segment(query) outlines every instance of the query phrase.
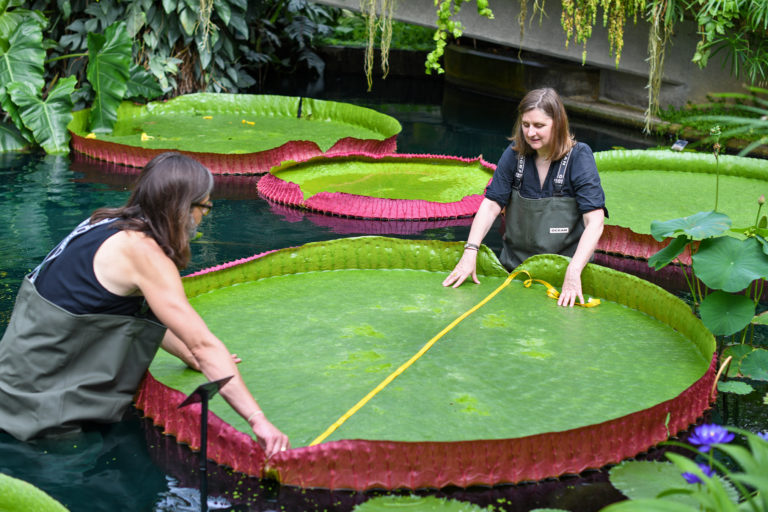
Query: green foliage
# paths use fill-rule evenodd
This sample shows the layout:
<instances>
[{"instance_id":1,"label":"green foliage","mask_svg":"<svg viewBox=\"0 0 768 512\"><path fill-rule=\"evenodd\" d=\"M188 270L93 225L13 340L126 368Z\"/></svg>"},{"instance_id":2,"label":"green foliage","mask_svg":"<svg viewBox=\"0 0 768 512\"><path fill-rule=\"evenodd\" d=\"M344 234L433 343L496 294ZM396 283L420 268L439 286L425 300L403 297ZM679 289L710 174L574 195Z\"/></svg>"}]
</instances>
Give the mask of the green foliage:
<instances>
[{"instance_id":1,"label":"green foliage","mask_svg":"<svg viewBox=\"0 0 768 512\"><path fill-rule=\"evenodd\" d=\"M61 128L64 117L56 115L41 121L24 118L9 91L13 82L27 84L14 90L27 109L42 108L55 113L66 103L61 95L67 89L51 89L60 77L74 77L71 102L75 110L91 106L91 131L104 133L112 130L118 106L125 99L142 100L204 90L238 92L255 84L253 73L265 78L267 69L297 69L302 66L317 73L322 72L323 62L311 49L316 36L330 31L323 21L328 18L327 9L305 0L285 0L250 4L242 0L165 0L158 2L151 0L36 0L25 10L20 0L0 1L0 104L19 132L3 129L2 150L22 148L12 133L53 152L67 152L68 132ZM58 94L54 100L45 99L55 90ZM37 99L30 96L34 89Z\"/></svg>"},{"instance_id":2,"label":"green foliage","mask_svg":"<svg viewBox=\"0 0 768 512\"><path fill-rule=\"evenodd\" d=\"M700 212L690 216L663 222L652 222L651 231L655 239L661 241L668 237L674 237L667 246L649 258L649 266L657 270L678 259L679 255L687 248L692 256L692 275L681 265L693 299L693 305L698 311L705 326L716 336L720 337L723 361L728 355L733 357L727 377L747 377L759 380L768 380L768 371L760 369L768 366L767 351L752 348L754 325L762 323L762 315L756 316L757 305L763 292L763 280L768 278L768 253L760 214L766 199L762 196L757 200L758 206L753 226L742 228L731 228L731 221L727 215L717 212ZM742 345L723 346L723 336L738 336ZM725 386L724 391L741 393L751 391L751 386ZM720 164L716 146L714 153L716 164ZM744 344L749 338L749 344Z\"/></svg>"},{"instance_id":3,"label":"green foliage","mask_svg":"<svg viewBox=\"0 0 768 512\"><path fill-rule=\"evenodd\" d=\"M441 73L445 72L439 62L444 52L450 37L459 38L463 33L464 28L462 23L453 19L459 12L463 3L471 1L472 0L434 0L435 6L437 6L437 29L433 37L435 44L435 49L427 55L425 64L427 75L434 71ZM477 0L477 11L478 15L489 19L494 19L494 16L489 6L488 0Z\"/></svg>"},{"instance_id":4,"label":"green foliage","mask_svg":"<svg viewBox=\"0 0 768 512\"><path fill-rule=\"evenodd\" d=\"M367 32L368 26L366 20L362 15L342 8L334 19L331 32L326 36L321 36L318 42L325 45L335 45L357 47L364 47L367 43L368 36ZM400 22L393 19L390 48L406 50L428 52L433 49L434 45L432 36L434 31L432 28ZM382 43L381 33L377 33L374 42L375 47L380 48Z\"/></svg>"},{"instance_id":5,"label":"green foliage","mask_svg":"<svg viewBox=\"0 0 768 512\"><path fill-rule=\"evenodd\" d=\"M38 488L31 484L22 480L0 473L0 510L7 512L27 512L31 511L42 512L67 512L67 509L60 503Z\"/></svg>"},{"instance_id":6,"label":"green foliage","mask_svg":"<svg viewBox=\"0 0 768 512\"><path fill-rule=\"evenodd\" d=\"M665 454L671 463L631 461L611 469L610 481L616 488L629 497L629 501L618 502L603 508L601 512L747 512L764 512L768 510L768 441L753 433L734 428L726 429L741 434L746 438L746 446L731 444L714 444L708 454L702 454L690 446L675 442L668 443L689 449L695 454L693 459L674 453ZM712 476L705 475L703 468L713 472ZM687 484L680 475L687 475L686 480L695 482Z\"/></svg>"},{"instance_id":7,"label":"green foliage","mask_svg":"<svg viewBox=\"0 0 768 512\"><path fill-rule=\"evenodd\" d=\"M723 233L729 229L731 225L731 220L727 215L712 211L710 212L699 212L690 216L664 222L656 221L651 224L651 234L657 241L661 241L668 237L684 234L690 238L699 239L718 235Z\"/></svg>"},{"instance_id":8,"label":"green foliage","mask_svg":"<svg viewBox=\"0 0 768 512\"><path fill-rule=\"evenodd\" d=\"M76 77L68 77L59 81L44 101L32 85L20 82L12 82L8 87L12 100L19 110L20 117L25 127L32 131L35 141L49 154L64 154L69 152L67 126L72 118L72 103L71 96L74 89Z\"/></svg>"},{"instance_id":9,"label":"green foliage","mask_svg":"<svg viewBox=\"0 0 768 512\"><path fill-rule=\"evenodd\" d=\"M88 80L93 86L95 93L94 103L91 109L90 127L92 132L110 132L117 119L117 110L126 92L131 60L131 42L123 23L111 25L104 34L88 33L88 39L89 57L87 71Z\"/></svg>"}]
</instances>

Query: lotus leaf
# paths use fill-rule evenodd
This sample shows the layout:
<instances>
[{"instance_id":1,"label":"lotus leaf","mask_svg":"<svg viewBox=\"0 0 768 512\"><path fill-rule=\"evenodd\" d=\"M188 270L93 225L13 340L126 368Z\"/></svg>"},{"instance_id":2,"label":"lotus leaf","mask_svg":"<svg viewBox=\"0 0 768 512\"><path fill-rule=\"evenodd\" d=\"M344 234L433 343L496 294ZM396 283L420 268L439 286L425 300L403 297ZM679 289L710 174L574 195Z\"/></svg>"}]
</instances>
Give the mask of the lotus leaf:
<instances>
[{"instance_id":1,"label":"lotus leaf","mask_svg":"<svg viewBox=\"0 0 768 512\"><path fill-rule=\"evenodd\" d=\"M746 395L754 391L753 387L747 383L742 381L734 381L730 380L732 381L718 382L717 388L719 392L730 393L740 395Z\"/></svg>"},{"instance_id":2,"label":"lotus leaf","mask_svg":"<svg viewBox=\"0 0 768 512\"><path fill-rule=\"evenodd\" d=\"M758 348L744 356L740 366L741 373L747 377L758 380L768 380L768 350Z\"/></svg>"},{"instance_id":3,"label":"lotus leaf","mask_svg":"<svg viewBox=\"0 0 768 512\"><path fill-rule=\"evenodd\" d=\"M347 421L330 439L387 439L409 441L451 441L473 439L502 439L571 429L620 417L678 396L707 371L714 346L713 339L682 302L646 282L600 267L589 266L584 275L585 290L607 290L599 308L560 308L540 283L527 288L518 279L440 339L429 351ZM221 339L244 359L239 368L270 419L291 437L293 446L305 446L446 326L498 287L508 275L486 247L479 254L480 285L468 284L456 289L441 287L446 270L459 259L462 245L366 237L313 244L273 253L242 265L184 280L191 303ZM149 371L168 386L188 393L205 380L201 374L187 369L171 355L159 353ZM568 259L550 256L528 259L529 272L559 286ZM654 315L674 321L678 331L654 317L609 299L622 297L632 303L644 292L652 297ZM249 426L217 395L210 404L214 413L246 433Z\"/></svg>"},{"instance_id":4,"label":"lotus leaf","mask_svg":"<svg viewBox=\"0 0 768 512\"><path fill-rule=\"evenodd\" d=\"M743 295L735 295L719 291L715 291L707 296L700 304L700 315L705 325L714 335L731 335L741 330L750 323L755 313L755 304L750 298Z\"/></svg>"},{"instance_id":5,"label":"lotus leaf","mask_svg":"<svg viewBox=\"0 0 768 512\"><path fill-rule=\"evenodd\" d=\"M740 364L744 357L754 349L751 346L746 344L729 345L724 349L721 355L721 360L725 360L729 355L732 359L727 375L731 377L740 375Z\"/></svg>"},{"instance_id":6,"label":"lotus leaf","mask_svg":"<svg viewBox=\"0 0 768 512\"><path fill-rule=\"evenodd\" d=\"M765 312L755 316L752 321L752 323L759 325L768 325L768 312Z\"/></svg>"},{"instance_id":7,"label":"lotus leaf","mask_svg":"<svg viewBox=\"0 0 768 512\"><path fill-rule=\"evenodd\" d=\"M648 265L656 270L660 270L673 261L682 253L689 241L689 238L683 234L678 236L663 249L652 256L648 261Z\"/></svg>"},{"instance_id":8,"label":"lotus leaf","mask_svg":"<svg viewBox=\"0 0 768 512\"><path fill-rule=\"evenodd\" d=\"M697 276L710 288L730 292L737 292L743 290L753 281L768 276L768 256L763 252L761 244L752 237L741 241L731 237L719 237L701 241L699 249L693 257L693 269Z\"/></svg>"},{"instance_id":9,"label":"lotus leaf","mask_svg":"<svg viewBox=\"0 0 768 512\"><path fill-rule=\"evenodd\" d=\"M731 219L726 215L712 211L707 212L701 212L685 217L671 220L663 222L654 220L651 224L651 234L656 240L661 241L668 237L677 235L681 232L691 238L696 239L701 239L716 236L723 233L729 229L731 225Z\"/></svg>"}]
</instances>

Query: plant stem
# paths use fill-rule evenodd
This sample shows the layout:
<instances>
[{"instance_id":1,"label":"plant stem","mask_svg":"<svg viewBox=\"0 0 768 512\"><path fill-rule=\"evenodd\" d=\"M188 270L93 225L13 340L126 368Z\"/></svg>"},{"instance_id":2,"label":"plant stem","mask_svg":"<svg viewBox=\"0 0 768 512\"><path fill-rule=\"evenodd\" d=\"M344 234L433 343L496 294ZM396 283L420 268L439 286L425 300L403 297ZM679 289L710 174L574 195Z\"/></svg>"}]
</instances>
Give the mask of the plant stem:
<instances>
[{"instance_id":1,"label":"plant stem","mask_svg":"<svg viewBox=\"0 0 768 512\"><path fill-rule=\"evenodd\" d=\"M43 63L47 64L60 60L71 58L76 58L88 56L88 52L84 53L69 54L56 57L47 60Z\"/></svg>"}]
</instances>

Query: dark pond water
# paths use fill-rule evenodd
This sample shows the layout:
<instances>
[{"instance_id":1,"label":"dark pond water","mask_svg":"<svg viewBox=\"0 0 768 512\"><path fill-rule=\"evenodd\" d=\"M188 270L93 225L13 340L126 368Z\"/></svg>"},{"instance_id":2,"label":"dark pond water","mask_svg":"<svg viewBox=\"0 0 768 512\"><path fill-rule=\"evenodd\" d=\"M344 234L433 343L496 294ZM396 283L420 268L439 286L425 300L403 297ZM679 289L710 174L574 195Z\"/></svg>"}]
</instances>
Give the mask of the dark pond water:
<instances>
[{"instance_id":1,"label":"dark pond water","mask_svg":"<svg viewBox=\"0 0 768 512\"><path fill-rule=\"evenodd\" d=\"M27 480L53 495L73 511L176 511L199 510L197 456L134 414L124 421L65 440L20 443L0 433L0 472ZM133 180L131 170L72 155L68 157L0 154L0 328L4 331L21 278L43 258L47 251L95 208L123 203ZM469 221L436 224L365 222L313 215L272 205L257 197L255 177L219 178L213 195L215 210L201 225L202 237L194 246L190 272L269 250L342 237L371 234L446 240L466 240ZM398 140L398 152L444 154L471 157L481 154L494 164L505 147L511 126L515 104L444 88L438 82L392 81L377 84L375 94L365 95L359 76L354 83L343 83L341 77L310 95L371 106L400 119L404 129ZM547 506L579 511L599 510L603 505L621 498L606 480L605 472L595 472L532 484L484 489L447 489L430 493L509 510L525 510ZM209 463L209 507L260 511L349 510L373 494L298 490L248 478ZM663 142L592 122L573 120L575 135L597 151L619 146L638 149ZM754 429L768 425L765 409L756 398L719 401L712 420ZM493 250L500 250L499 230L493 229L486 241ZM280 91L290 95L307 93L287 87Z\"/></svg>"}]
</instances>

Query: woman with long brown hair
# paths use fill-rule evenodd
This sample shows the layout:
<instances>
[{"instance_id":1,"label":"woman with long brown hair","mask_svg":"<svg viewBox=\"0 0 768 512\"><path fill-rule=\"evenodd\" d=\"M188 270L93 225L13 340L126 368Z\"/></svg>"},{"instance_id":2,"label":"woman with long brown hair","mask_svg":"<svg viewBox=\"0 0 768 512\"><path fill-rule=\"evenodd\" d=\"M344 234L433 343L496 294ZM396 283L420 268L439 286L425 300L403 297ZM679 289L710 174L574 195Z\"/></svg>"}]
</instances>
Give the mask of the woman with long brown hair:
<instances>
[{"instance_id":1,"label":"woman with long brown hair","mask_svg":"<svg viewBox=\"0 0 768 512\"><path fill-rule=\"evenodd\" d=\"M551 87L530 91L520 102L511 144L501 156L491 183L486 189L484 198L473 221L463 255L454 269L443 282L444 286L459 287L470 275L477 284L476 263L478 248L498 215L504 211L505 230L500 261L510 271L533 254L554 253L571 257L557 304L572 307L577 298L584 303L581 285L581 272L591 258L602 233L606 214L605 198L592 151L586 144L576 142L570 132L566 111L559 95Z\"/></svg>"},{"instance_id":2,"label":"woman with long brown hair","mask_svg":"<svg viewBox=\"0 0 768 512\"><path fill-rule=\"evenodd\" d=\"M209 197L214 184L212 174L199 162L178 153L161 153L146 165L127 203L123 207L98 209L58 245L22 283L11 320L0 343L0 429L22 440L69 432L89 422L105 423L122 419L145 372L160 345L211 380L234 376L221 390L222 396L248 423L268 456L289 447L289 439L269 422L244 383L236 366L237 359L209 329L186 299L179 271L190 262L189 243L202 219L213 207Z\"/></svg>"}]
</instances>

